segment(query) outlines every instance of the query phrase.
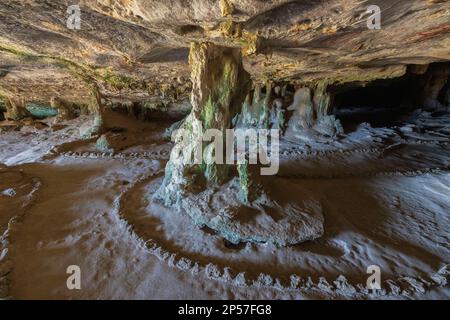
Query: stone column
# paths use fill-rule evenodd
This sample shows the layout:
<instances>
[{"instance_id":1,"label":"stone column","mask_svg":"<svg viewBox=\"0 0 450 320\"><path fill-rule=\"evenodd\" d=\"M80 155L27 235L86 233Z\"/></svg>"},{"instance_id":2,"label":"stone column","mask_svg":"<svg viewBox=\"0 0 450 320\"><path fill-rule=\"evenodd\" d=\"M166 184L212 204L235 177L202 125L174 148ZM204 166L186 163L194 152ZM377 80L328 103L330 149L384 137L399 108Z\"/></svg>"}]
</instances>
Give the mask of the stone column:
<instances>
[{"instance_id":1,"label":"stone column","mask_svg":"<svg viewBox=\"0 0 450 320\"><path fill-rule=\"evenodd\" d=\"M227 164L218 164L210 161L214 156L216 151L214 142L202 142L192 137L202 133L209 128L221 133L221 137L215 137L222 140L222 145L225 149L226 129L232 128L232 119L240 111L251 84L249 75L243 68L241 51L237 49L217 46L211 42L191 43L189 59L191 70L191 78L193 85L191 96L192 111L183 124L181 128L190 132L192 141L188 141L188 145L183 145L182 149L200 149L205 156L200 164L186 164L176 160L180 158L180 141L177 141L166 169L166 174L163 184L155 196L161 199L167 205L174 205L180 200L184 192L194 187L201 187L201 181L206 184L210 183L221 184L227 179L229 167Z\"/></svg>"},{"instance_id":2,"label":"stone column","mask_svg":"<svg viewBox=\"0 0 450 320\"><path fill-rule=\"evenodd\" d=\"M90 113L94 115L94 122L93 126L88 135L92 136L104 134L105 130L104 107L102 104L102 98L100 90L97 84L93 84L91 90L91 99L89 105L89 109Z\"/></svg>"},{"instance_id":3,"label":"stone column","mask_svg":"<svg viewBox=\"0 0 450 320\"><path fill-rule=\"evenodd\" d=\"M427 81L423 90L422 98L422 102L425 108L433 108L442 107L442 104L437 100L441 92L445 87L448 81L450 73L450 67L438 68L440 69L434 68L430 70L429 69L429 73Z\"/></svg>"},{"instance_id":4,"label":"stone column","mask_svg":"<svg viewBox=\"0 0 450 320\"><path fill-rule=\"evenodd\" d=\"M302 131L307 129L311 129L315 123L314 109L314 105L312 99L311 89L307 87L303 87L296 90L294 97L294 101L288 109L289 110L294 112L289 122L287 135L294 134Z\"/></svg>"}]
</instances>

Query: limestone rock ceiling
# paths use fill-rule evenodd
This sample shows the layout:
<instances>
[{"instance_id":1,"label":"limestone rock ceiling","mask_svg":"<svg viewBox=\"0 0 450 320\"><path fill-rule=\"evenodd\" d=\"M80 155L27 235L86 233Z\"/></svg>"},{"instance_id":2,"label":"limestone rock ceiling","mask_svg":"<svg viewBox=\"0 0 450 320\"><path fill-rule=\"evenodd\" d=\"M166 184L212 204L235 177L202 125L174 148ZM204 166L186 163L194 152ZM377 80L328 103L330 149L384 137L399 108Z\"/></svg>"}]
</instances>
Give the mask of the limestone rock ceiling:
<instances>
[{"instance_id":1,"label":"limestone rock ceiling","mask_svg":"<svg viewBox=\"0 0 450 320\"><path fill-rule=\"evenodd\" d=\"M193 41L209 41L226 46L242 48L244 55L244 66L256 83L268 80L299 82L349 82L401 76L407 64L422 64L450 60L450 2L437 0L317 0L313 1L257 0L83 0L78 2L81 9L81 30L71 30L66 27L67 8L75 2L71 0L3 0L0 4L0 95L13 94L28 100L48 101L55 93L73 101L85 101L89 96L89 82L96 81L106 96L135 100L164 99L173 101L187 98L190 89L188 58L189 44ZM374 3L382 9L382 30L368 30L366 8Z\"/></svg>"}]
</instances>

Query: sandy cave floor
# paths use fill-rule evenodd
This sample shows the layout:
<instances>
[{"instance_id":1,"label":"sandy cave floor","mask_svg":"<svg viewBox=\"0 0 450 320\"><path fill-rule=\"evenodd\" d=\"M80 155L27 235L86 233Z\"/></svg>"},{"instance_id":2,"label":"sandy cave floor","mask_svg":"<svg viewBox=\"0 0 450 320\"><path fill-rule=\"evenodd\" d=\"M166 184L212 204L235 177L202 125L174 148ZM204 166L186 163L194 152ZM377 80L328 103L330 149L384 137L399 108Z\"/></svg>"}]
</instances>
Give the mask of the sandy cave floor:
<instances>
[{"instance_id":1,"label":"sandy cave floor","mask_svg":"<svg viewBox=\"0 0 450 320\"><path fill-rule=\"evenodd\" d=\"M113 155L96 151L93 142L81 138L91 121L88 117L80 117L61 126L23 127L19 131L9 130L0 133L0 228L3 251L0 255L0 291L13 298L160 299L206 299L379 298L450 298L450 291L446 281L450 272L450 147L450 114L417 111L399 125L388 128L375 128L363 123L355 131L338 140L305 138L300 141L283 141L281 148L281 169L277 179L292 195L295 203L297 192L307 192L308 199L321 203L325 220L325 234L321 239L286 248L260 244L232 245L207 228L199 229L183 213L176 213L149 200L160 182L172 144L160 139L167 123L141 122L111 114L111 122L128 129L122 133L125 148ZM366 268L370 265L381 266L384 293L376 295L365 292ZM82 271L82 291L71 291L66 288L66 267L79 264Z\"/></svg>"}]
</instances>

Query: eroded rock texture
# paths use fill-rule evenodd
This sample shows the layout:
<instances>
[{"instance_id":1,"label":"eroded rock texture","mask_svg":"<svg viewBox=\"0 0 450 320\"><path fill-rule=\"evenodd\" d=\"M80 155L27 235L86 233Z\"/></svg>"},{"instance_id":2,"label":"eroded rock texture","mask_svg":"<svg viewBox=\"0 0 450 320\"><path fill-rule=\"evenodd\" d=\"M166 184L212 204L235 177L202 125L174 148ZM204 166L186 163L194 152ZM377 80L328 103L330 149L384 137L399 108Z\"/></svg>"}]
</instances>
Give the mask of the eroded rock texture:
<instances>
[{"instance_id":1,"label":"eroded rock texture","mask_svg":"<svg viewBox=\"0 0 450 320\"><path fill-rule=\"evenodd\" d=\"M241 49L244 54L244 66L256 83L265 84L267 79L277 82L285 81L314 86L321 80L331 84L396 77L404 74L407 65L423 65L449 59L449 15L450 5L448 1L398 0L376 0L368 2L356 0L330 0L307 1L273 0L269 1L247 0L150 1L136 0L85 0L79 1L81 12L81 30L67 29L68 7L74 3L68 0L3 0L0 5L0 87L2 95L47 104L54 95L69 101L84 105L89 103L92 83L96 83L105 97L111 99L126 98L133 101L162 101L164 106L187 100L190 90L188 59L189 45L192 41L199 42L209 41L219 45ZM382 11L382 30L368 30L367 23L369 5L379 5Z\"/></svg>"},{"instance_id":2,"label":"eroded rock texture","mask_svg":"<svg viewBox=\"0 0 450 320\"><path fill-rule=\"evenodd\" d=\"M12 98L7 98L5 102L5 106L6 112L4 116L6 120L16 120L14 121L20 120L27 116L28 114L26 110L24 105L23 100L16 99Z\"/></svg>"}]
</instances>

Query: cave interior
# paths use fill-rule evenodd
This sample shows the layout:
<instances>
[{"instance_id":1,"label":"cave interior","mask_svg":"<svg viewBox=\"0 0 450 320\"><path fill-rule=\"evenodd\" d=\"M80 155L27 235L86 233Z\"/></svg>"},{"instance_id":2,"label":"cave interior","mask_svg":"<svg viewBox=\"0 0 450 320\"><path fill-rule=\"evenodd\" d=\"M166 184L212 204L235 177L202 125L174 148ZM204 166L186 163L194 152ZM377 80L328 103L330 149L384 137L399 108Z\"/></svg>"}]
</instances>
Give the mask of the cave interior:
<instances>
[{"instance_id":1,"label":"cave interior","mask_svg":"<svg viewBox=\"0 0 450 320\"><path fill-rule=\"evenodd\" d=\"M66 1L8 0L0 2L0 299L384 299L444 299L450 297L450 146L450 1L372 1L382 8L382 28L369 28L366 4L358 0L306 1L211 0L203 1L83 1L80 29L67 27L77 10L69 14ZM74 266L83 271L83 290L72 290L66 276ZM381 280L369 285L368 276L373 267L383 273ZM219 160L232 147L231 162ZM240 150L238 133L244 133Z\"/></svg>"}]
</instances>

